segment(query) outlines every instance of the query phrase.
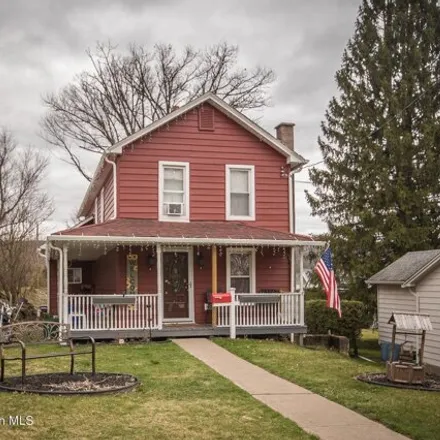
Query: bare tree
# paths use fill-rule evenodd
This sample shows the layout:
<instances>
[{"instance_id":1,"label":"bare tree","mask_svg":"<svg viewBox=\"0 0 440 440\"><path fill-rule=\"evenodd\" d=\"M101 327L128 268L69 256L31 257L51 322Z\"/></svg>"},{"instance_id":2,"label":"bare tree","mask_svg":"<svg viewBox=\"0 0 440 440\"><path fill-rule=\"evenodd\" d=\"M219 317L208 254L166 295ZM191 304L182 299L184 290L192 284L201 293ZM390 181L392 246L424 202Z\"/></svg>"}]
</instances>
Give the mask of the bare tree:
<instances>
[{"instance_id":1,"label":"bare tree","mask_svg":"<svg viewBox=\"0 0 440 440\"><path fill-rule=\"evenodd\" d=\"M42 191L40 186L47 164L47 159L31 148L20 148L16 143L10 133L4 129L0 129L0 298L14 304L19 297L23 296L39 282L42 266L37 256L37 242L36 238L39 225L50 216L52 212L51 203L47 195Z\"/></svg>"},{"instance_id":2,"label":"bare tree","mask_svg":"<svg viewBox=\"0 0 440 440\"><path fill-rule=\"evenodd\" d=\"M94 52L87 50L93 68L76 76L72 82L58 93L48 95L42 99L49 110L41 121L43 138L49 143L63 150L68 160L86 179L91 180L81 162L79 152L83 151L101 153L107 147L136 132L152 122L171 112L174 107L180 106L209 91L213 92L240 111L262 108L268 104L267 90L276 78L272 70L258 66L252 69L237 67L238 47L221 43L200 51L188 46L179 53L170 45L157 44L152 50L142 46L132 44L127 54L120 53L114 45L99 43Z\"/></svg>"}]
</instances>

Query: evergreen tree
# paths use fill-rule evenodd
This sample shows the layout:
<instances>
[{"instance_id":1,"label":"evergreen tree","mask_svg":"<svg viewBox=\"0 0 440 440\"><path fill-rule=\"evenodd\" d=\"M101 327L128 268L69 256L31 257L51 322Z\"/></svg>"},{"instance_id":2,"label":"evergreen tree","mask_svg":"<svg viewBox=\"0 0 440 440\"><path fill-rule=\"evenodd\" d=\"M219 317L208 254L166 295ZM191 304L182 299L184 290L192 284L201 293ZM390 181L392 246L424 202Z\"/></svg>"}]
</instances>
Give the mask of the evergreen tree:
<instances>
[{"instance_id":1,"label":"evergreen tree","mask_svg":"<svg viewBox=\"0 0 440 440\"><path fill-rule=\"evenodd\" d=\"M315 186L314 194L306 193L313 214L324 220L329 228L334 255L336 273L349 280L353 297L362 299L374 308L375 303L373 291L367 294L366 279L408 251L438 248L440 244L440 10L436 0L363 0L356 20L354 36L350 39L343 54L342 65L336 76L339 94L330 101L322 127L322 135L318 140L326 169L311 169L310 178Z\"/></svg>"}]
</instances>

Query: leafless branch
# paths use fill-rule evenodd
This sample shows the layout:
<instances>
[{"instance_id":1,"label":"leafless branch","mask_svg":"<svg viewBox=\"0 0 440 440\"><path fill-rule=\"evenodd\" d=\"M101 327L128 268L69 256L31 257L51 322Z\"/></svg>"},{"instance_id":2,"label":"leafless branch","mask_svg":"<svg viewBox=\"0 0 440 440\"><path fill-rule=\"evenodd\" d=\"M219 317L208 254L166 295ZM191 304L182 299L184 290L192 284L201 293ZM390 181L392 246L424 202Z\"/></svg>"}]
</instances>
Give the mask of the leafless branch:
<instances>
[{"instance_id":1,"label":"leafless branch","mask_svg":"<svg viewBox=\"0 0 440 440\"><path fill-rule=\"evenodd\" d=\"M36 233L39 225L50 216L52 212L51 203L46 194L41 190L40 186L47 164L47 159L30 148L22 148L18 146L9 132L3 129L0 133L0 297L14 303L19 296L23 296L33 283L37 267L42 267L38 263L36 249Z\"/></svg>"},{"instance_id":2,"label":"leafless branch","mask_svg":"<svg viewBox=\"0 0 440 440\"><path fill-rule=\"evenodd\" d=\"M110 43L98 43L94 51L88 50L91 69L76 76L72 82L57 93L47 95L43 99L48 111L41 122L42 136L48 143L60 149L66 158L85 178L90 179L77 154L80 149L90 152L100 153L106 148L171 112L175 106L180 106L210 90L240 111L259 109L268 104L268 90L275 78L273 71L262 66L249 69L238 67L238 47L223 42L200 51L188 46L178 53L172 45L158 44L151 49L133 43L126 54Z\"/></svg>"}]
</instances>

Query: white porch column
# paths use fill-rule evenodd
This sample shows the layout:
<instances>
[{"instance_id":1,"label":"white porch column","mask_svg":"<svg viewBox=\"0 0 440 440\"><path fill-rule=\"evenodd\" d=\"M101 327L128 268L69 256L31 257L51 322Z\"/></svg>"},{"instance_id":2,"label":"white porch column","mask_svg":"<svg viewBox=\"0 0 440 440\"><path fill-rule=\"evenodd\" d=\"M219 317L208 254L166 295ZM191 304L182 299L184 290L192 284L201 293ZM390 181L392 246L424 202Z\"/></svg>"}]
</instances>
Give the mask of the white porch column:
<instances>
[{"instance_id":1,"label":"white porch column","mask_svg":"<svg viewBox=\"0 0 440 440\"><path fill-rule=\"evenodd\" d=\"M290 271L290 291L291 293L295 293L295 248L292 246L290 249L290 258L291 262Z\"/></svg>"},{"instance_id":2,"label":"white porch column","mask_svg":"<svg viewBox=\"0 0 440 440\"><path fill-rule=\"evenodd\" d=\"M63 294L63 299L62 297L64 308L63 306L63 311L62 322L66 324L69 324L68 319L68 297L67 299L68 291L68 249L66 245L64 245L63 248L63 254L62 252L63 258L63 281L64 279L63 286L64 286L62 294Z\"/></svg>"},{"instance_id":3,"label":"white porch column","mask_svg":"<svg viewBox=\"0 0 440 440\"><path fill-rule=\"evenodd\" d=\"M231 297L230 308L229 325L230 323L230 338L232 339L236 339L236 295L235 293L236 289L231 287L230 290Z\"/></svg>"},{"instance_id":4,"label":"white porch column","mask_svg":"<svg viewBox=\"0 0 440 440\"><path fill-rule=\"evenodd\" d=\"M59 252L58 264L57 269L57 310L59 322L62 322L63 305L62 300L63 302L63 288L64 284L63 265L63 254L61 249L57 248Z\"/></svg>"},{"instance_id":5,"label":"white porch column","mask_svg":"<svg viewBox=\"0 0 440 440\"><path fill-rule=\"evenodd\" d=\"M157 302L158 324L160 330L163 326L163 306L164 302L163 293L163 282L162 284L163 276L163 268L162 251L162 247L159 243L156 246L156 257L157 265L156 263L157 271L157 291L158 295L157 299L158 303Z\"/></svg>"},{"instance_id":6,"label":"white porch column","mask_svg":"<svg viewBox=\"0 0 440 440\"><path fill-rule=\"evenodd\" d=\"M295 248L292 246L290 249L290 262L291 260L290 269L290 293L295 293ZM294 314L294 322L298 322L296 318L300 316L299 314L299 310L296 309L297 304L294 296L293 300L293 304L292 308L290 312ZM294 333L290 333L290 339L291 343L294 343Z\"/></svg>"},{"instance_id":7,"label":"white porch column","mask_svg":"<svg viewBox=\"0 0 440 440\"><path fill-rule=\"evenodd\" d=\"M300 279L299 283L300 297L300 325L304 325L304 277L303 279L304 271L304 249L301 247L299 251L300 257Z\"/></svg>"}]
</instances>

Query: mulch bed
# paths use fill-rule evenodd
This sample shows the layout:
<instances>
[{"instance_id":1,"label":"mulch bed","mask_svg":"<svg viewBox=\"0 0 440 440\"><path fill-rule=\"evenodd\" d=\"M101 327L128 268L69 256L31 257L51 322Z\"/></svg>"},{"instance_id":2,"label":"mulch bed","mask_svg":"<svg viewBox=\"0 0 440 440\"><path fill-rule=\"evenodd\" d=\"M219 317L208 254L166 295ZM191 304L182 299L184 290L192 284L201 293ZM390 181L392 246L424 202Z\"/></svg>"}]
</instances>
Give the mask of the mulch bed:
<instances>
[{"instance_id":1,"label":"mulch bed","mask_svg":"<svg viewBox=\"0 0 440 440\"><path fill-rule=\"evenodd\" d=\"M54 373L52 374L42 374L26 376L26 380L23 387L21 383L21 377L14 377L8 378L2 383L0 383L0 391L9 391L33 393L45 394L68 395L80 394L85 395L111 393L129 391L139 384L137 377L128 374L108 373L97 373L93 375L90 373L76 373L72 375L65 373Z\"/></svg>"},{"instance_id":2,"label":"mulch bed","mask_svg":"<svg viewBox=\"0 0 440 440\"><path fill-rule=\"evenodd\" d=\"M408 389L424 391L440 391L440 377L433 375L426 375L426 381L422 384L409 384L397 383L389 381L386 377L386 373L368 373L357 376L356 379L363 382L372 384L376 385L393 387L403 389Z\"/></svg>"}]
</instances>

